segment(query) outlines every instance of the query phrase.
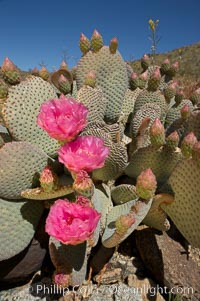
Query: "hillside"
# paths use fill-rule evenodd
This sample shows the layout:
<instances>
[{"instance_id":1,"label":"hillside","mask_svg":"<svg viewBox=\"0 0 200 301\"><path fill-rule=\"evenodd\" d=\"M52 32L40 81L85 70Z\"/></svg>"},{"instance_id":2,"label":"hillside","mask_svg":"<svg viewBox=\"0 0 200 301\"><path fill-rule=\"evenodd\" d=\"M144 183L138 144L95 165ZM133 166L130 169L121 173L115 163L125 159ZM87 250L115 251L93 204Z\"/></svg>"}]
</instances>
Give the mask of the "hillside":
<instances>
[{"instance_id":1,"label":"hillside","mask_svg":"<svg viewBox=\"0 0 200 301\"><path fill-rule=\"evenodd\" d=\"M156 54L155 59L156 64L160 65L165 58L169 58L172 62L179 60L180 62L180 66L179 77L183 77L187 76L188 77L192 80L198 82L200 82L200 42L184 47L183 47L164 53ZM136 73L141 73L142 69L140 65L140 60L134 60L136 61L129 62L133 69Z\"/></svg>"}]
</instances>

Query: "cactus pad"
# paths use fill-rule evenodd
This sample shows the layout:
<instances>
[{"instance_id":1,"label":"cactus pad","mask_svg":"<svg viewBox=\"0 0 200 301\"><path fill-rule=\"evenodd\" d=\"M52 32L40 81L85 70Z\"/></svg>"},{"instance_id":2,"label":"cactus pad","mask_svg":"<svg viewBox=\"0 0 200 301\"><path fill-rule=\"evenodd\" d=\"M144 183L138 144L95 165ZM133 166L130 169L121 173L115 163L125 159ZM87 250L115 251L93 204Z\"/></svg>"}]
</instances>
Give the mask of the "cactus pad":
<instances>
[{"instance_id":1,"label":"cactus pad","mask_svg":"<svg viewBox=\"0 0 200 301\"><path fill-rule=\"evenodd\" d=\"M126 65L118 51L117 50L115 54L111 54L108 46L103 46L97 53L90 51L85 55L81 58L77 66L77 70L76 74L78 90L84 85L85 78L89 71L93 70L96 76L96 87L100 87L106 100L107 106L106 108L105 119L112 123L114 123L119 118L123 102L124 97L128 84L128 79Z\"/></svg>"},{"instance_id":2,"label":"cactus pad","mask_svg":"<svg viewBox=\"0 0 200 301\"><path fill-rule=\"evenodd\" d=\"M166 194L159 194L161 195L156 195L153 200L151 207L144 219L143 221L143 225L144 224L155 229L162 231L166 231L170 229L170 224L168 218L167 220L167 215L163 209L161 208L161 204L170 204L172 203L174 199L173 196Z\"/></svg>"},{"instance_id":3,"label":"cactus pad","mask_svg":"<svg viewBox=\"0 0 200 301\"><path fill-rule=\"evenodd\" d=\"M94 170L92 174L94 179L97 180L107 181L110 180L115 179L122 174L124 170L127 165L128 158L126 148L125 146L119 143L115 143L111 141L105 140L104 139L104 144L110 149L110 153L108 157L105 162L104 166L102 168Z\"/></svg>"},{"instance_id":4,"label":"cactus pad","mask_svg":"<svg viewBox=\"0 0 200 301\"><path fill-rule=\"evenodd\" d=\"M49 137L47 133L40 128L37 124L36 119L40 109L41 104L47 100L54 98L58 98L56 94L53 87L49 83L38 77L31 76L31 77L17 85L9 89L9 94L3 107L3 118L5 122L6 126L11 134L15 140L23 141L27 141L37 145L50 155L55 154L58 147L57 145L57 141Z\"/></svg>"},{"instance_id":5,"label":"cactus pad","mask_svg":"<svg viewBox=\"0 0 200 301\"><path fill-rule=\"evenodd\" d=\"M155 104L159 106L161 109L161 120L164 120L168 106L166 102L163 94L159 91L152 92L147 90L143 90L139 95L136 100L134 108L134 113L136 113L141 107L147 103Z\"/></svg>"},{"instance_id":6,"label":"cactus pad","mask_svg":"<svg viewBox=\"0 0 200 301\"><path fill-rule=\"evenodd\" d=\"M11 201L0 199L0 210L1 214L0 219L0 226L1 230L0 233L0 242L1 246L0 253L0 261L10 258L14 256L22 251L27 247L34 235L37 226L43 211L43 207L40 202L36 203L33 201L15 200Z\"/></svg>"},{"instance_id":7,"label":"cactus pad","mask_svg":"<svg viewBox=\"0 0 200 301\"><path fill-rule=\"evenodd\" d=\"M77 95L77 100L82 103L87 107L88 107L89 111L87 118L88 122L90 122L98 120L103 120L106 107L106 101L100 88L93 88L89 86L84 85L78 92Z\"/></svg>"},{"instance_id":8,"label":"cactus pad","mask_svg":"<svg viewBox=\"0 0 200 301\"><path fill-rule=\"evenodd\" d=\"M197 166L196 162L192 160L184 160L178 163L172 174L169 179L169 183L170 183L174 192L175 196L174 202L170 204L161 204L161 208L168 214L179 230L182 234L189 242L192 246L200 248L200 222L199 218L200 206L200 170Z\"/></svg>"},{"instance_id":9,"label":"cactus pad","mask_svg":"<svg viewBox=\"0 0 200 301\"><path fill-rule=\"evenodd\" d=\"M156 177L158 183L161 184L165 182L168 179L179 160L181 160L182 156L180 150L178 149L174 152L170 152L166 150L163 148L161 148L157 150L150 146L145 148L141 148L134 153L131 158L130 162L125 171L127 175L136 179L142 171L148 168L151 168Z\"/></svg>"},{"instance_id":10,"label":"cactus pad","mask_svg":"<svg viewBox=\"0 0 200 301\"><path fill-rule=\"evenodd\" d=\"M56 272L58 273L62 273L69 276L67 285L65 286L70 286L81 285L84 280L85 280L87 269L87 246L85 242L81 244L75 246L69 245L65 245L58 241L52 237L50 237L49 248L51 259L53 263L56 268Z\"/></svg>"},{"instance_id":11,"label":"cactus pad","mask_svg":"<svg viewBox=\"0 0 200 301\"><path fill-rule=\"evenodd\" d=\"M115 246L122 242L125 239L133 232L142 221L148 212L151 206L152 200L151 200L147 202L141 199L135 198L137 199L132 200L121 205L115 206L109 213L107 217L106 227L102 238L102 242L104 246L110 248ZM119 237L117 235L115 236L116 231L116 227L115 223L116 221L120 216L129 214L131 211L135 220L133 224L127 231L123 236Z\"/></svg>"},{"instance_id":12,"label":"cactus pad","mask_svg":"<svg viewBox=\"0 0 200 301\"><path fill-rule=\"evenodd\" d=\"M0 196L4 198L13 199L20 198L21 191L31 187L33 179L36 174L37 173L41 172L43 168L47 165L47 161L48 157L45 153L36 147L27 142L11 142L5 144L0 150Z\"/></svg>"},{"instance_id":13,"label":"cactus pad","mask_svg":"<svg viewBox=\"0 0 200 301\"><path fill-rule=\"evenodd\" d=\"M134 185L125 184L121 184L121 185L115 187L111 190L111 194L113 201L115 205L119 205L125 203L129 201L137 198L136 189Z\"/></svg>"}]
</instances>

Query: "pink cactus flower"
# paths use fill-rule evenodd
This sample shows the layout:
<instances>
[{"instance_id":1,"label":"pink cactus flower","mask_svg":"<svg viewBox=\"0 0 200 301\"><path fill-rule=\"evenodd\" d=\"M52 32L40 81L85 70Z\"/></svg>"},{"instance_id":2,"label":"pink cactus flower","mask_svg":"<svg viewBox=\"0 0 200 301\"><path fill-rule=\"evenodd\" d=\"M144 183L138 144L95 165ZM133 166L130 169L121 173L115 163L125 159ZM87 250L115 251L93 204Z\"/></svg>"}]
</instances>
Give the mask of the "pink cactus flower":
<instances>
[{"instance_id":1,"label":"pink cactus flower","mask_svg":"<svg viewBox=\"0 0 200 301\"><path fill-rule=\"evenodd\" d=\"M40 112L37 118L37 124L48 133L51 137L64 142L72 141L86 125L86 118L88 113L88 109L81 103L76 102L74 98L67 98L62 94L59 99L52 99L47 101L41 105Z\"/></svg>"},{"instance_id":2,"label":"pink cactus flower","mask_svg":"<svg viewBox=\"0 0 200 301\"><path fill-rule=\"evenodd\" d=\"M108 156L109 152L109 147L104 146L104 142L102 139L92 136L82 136L73 141L68 143L61 147L58 152L58 157L59 161L65 165L70 171L77 173L81 170L88 172L90 172L96 169L103 167L105 161Z\"/></svg>"},{"instance_id":3,"label":"pink cactus flower","mask_svg":"<svg viewBox=\"0 0 200 301\"><path fill-rule=\"evenodd\" d=\"M77 203L72 203L67 200L58 199L50 209L49 215L46 220L46 224L45 231L50 235L60 241L64 244L76 245L82 243L87 240L90 239L98 224L101 214L91 207L86 204L82 204L81 202Z\"/></svg>"}]
</instances>

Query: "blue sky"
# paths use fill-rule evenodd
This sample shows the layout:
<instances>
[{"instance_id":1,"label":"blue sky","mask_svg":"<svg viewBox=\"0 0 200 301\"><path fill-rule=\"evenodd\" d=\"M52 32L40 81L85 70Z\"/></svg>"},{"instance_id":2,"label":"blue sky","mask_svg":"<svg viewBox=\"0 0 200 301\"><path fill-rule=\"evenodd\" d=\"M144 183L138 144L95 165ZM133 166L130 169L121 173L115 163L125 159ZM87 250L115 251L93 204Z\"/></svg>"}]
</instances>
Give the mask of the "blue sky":
<instances>
[{"instance_id":1,"label":"blue sky","mask_svg":"<svg viewBox=\"0 0 200 301\"><path fill-rule=\"evenodd\" d=\"M27 70L36 67L40 68L42 62L46 64L48 69L58 68L65 52L67 56L67 61L70 68L75 65L81 54L78 45L81 31L90 38L95 28L103 35L105 44L108 44L111 38L115 36L119 39L119 50L125 60L135 59L139 58L145 53L150 53L151 43L148 38L150 31L148 27L148 21L150 18L154 20L159 19L159 30L158 34L161 38L157 48L157 52L164 52L200 41L200 0L111 0L80 0L59 0L55 1L49 0L0 0L0 66L7 55L20 69Z\"/></svg>"}]
</instances>

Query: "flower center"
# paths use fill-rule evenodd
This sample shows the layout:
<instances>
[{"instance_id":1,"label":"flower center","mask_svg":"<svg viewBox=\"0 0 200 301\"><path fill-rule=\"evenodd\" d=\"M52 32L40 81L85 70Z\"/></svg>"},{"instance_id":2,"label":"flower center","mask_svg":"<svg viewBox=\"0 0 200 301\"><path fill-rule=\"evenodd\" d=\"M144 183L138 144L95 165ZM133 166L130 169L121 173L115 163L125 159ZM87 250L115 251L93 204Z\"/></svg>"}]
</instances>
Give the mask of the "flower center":
<instances>
[{"instance_id":1,"label":"flower center","mask_svg":"<svg viewBox=\"0 0 200 301\"><path fill-rule=\"evenodd\" d=\"M69 225L71 225L73 220L73 217L72 216L68 216L66 219L66 223Z\"/></svg>"}]
</instances>

